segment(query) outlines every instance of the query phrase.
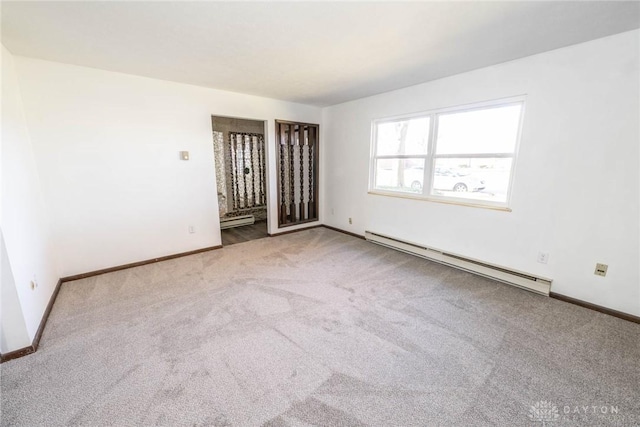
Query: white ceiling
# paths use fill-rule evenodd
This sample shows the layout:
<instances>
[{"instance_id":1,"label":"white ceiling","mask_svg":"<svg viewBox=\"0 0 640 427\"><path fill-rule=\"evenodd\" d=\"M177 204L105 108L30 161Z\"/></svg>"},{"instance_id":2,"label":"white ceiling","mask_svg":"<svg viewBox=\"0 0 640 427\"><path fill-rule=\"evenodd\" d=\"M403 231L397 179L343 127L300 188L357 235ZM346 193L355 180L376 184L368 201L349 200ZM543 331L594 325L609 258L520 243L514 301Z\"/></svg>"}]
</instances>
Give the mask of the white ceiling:
<instances>
[{"instance_id":1,"label":"white ceiling","mask_svg":"<svg viewBox=\"0 0 640 427\"><path fill-rule=\"evenodd\" d=\"M321 106L331 105L622 32L640 27L640 3L636 2L398 2L121 2L2 2L2 43L14 54L132 74Z\"/></svg>"}]
</instances>

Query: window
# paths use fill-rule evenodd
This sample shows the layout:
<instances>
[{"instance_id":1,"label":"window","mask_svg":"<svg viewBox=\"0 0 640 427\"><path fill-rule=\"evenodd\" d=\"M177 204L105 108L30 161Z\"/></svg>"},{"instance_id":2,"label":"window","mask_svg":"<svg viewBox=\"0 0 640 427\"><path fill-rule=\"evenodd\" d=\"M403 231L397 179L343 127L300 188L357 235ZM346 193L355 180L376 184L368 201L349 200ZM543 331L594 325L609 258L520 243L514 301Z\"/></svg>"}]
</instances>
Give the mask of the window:
<instances>
[{"instance_id":1,"label":"window","mask_svg":"<svg viewBox=\"0 0 640 427\"><path fill-rule=\"evenodd\" d=\"M522 97L462 107L450 108L400 118L377 120L373 122L373 134L370 191L374 193L493 207L506 208L508 204L524 106Z\"/></svg>"}]
</instances>

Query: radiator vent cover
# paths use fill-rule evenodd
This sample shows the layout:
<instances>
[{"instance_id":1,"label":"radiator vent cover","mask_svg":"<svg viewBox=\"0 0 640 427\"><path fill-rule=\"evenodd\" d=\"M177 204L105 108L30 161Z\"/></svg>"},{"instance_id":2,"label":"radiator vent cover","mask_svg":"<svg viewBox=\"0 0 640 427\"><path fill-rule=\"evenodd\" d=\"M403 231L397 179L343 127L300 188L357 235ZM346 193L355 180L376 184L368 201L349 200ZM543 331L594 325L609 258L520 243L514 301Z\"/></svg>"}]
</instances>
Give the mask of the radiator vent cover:
<instances>
[{"instance_id":1,"label":"radiator vent cover","mask_svg":"<svg viewBox=\"0 0 640 427\"><path fill-rule=\"evenodd\" d=\"M398 239L369 231L365 231L365 236L368 241L397 250L438 262L450 266L467 271L540 294L548 296L549 294L552 280L550 279L496 265L470 258L432 248L419 244Z\"/></svg>"},{"instance_id":2,"label":"radiator vent cover","mask_svg":"<svg viewBox=\"0 0 640 427\"><path fill-rule=\"evenodd\" d=\"M255 223L255 219L253 215L242 215L240 216L228 217L224 217L220 219L220 226L221 230L231 228L254 224Z\"/></svg>"}]
</instances>

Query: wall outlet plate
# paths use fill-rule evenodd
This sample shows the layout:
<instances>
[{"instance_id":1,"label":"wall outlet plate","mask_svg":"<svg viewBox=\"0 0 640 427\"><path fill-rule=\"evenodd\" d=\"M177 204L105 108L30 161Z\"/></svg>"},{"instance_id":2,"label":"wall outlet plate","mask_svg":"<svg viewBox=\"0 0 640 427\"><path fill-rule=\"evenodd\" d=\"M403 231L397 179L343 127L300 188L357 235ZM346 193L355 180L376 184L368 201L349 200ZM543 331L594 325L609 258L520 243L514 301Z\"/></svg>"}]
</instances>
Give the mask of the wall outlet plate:
<instances>
[{"instance_id":1,"label":"wall outlet plate","mask_svg":"<svg viewBox=\"0 0 640 427\"><path fill-rule=\"evenodd\" d=\"M597 263L596 266L594 273L595 275L602 276L602 277L606 276L608 266L607 264Z\"/></svg>"},{"instance_id":2,"label":"wall outlet plate","mask_svg":"<svg viewBox=\"0 0 640 427\"><path fill-rule=\"evenodd\" d=\"M537 263L548 264L549 254L548 252L540 251L538 254L537 259Z\"/></svg>"}]
</instances>

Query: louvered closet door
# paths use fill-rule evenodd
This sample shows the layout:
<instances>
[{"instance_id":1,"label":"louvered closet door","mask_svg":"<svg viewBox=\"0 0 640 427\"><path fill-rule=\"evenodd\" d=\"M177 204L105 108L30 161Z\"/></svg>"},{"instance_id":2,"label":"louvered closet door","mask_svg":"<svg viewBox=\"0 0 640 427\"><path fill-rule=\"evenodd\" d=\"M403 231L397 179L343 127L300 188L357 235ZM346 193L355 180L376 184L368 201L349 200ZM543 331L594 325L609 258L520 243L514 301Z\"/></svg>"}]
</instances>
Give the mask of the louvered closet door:
<instances>
[{"instance_id":1,"label":"louvered closet door","mask_svg":"<svg viewBox=\"0 0 640 427\"><path fill-rule=\"evenodd\" d=\"M278 178L278 209L279 227L283 227L318 220L318 155L319 125L276 120L276 134Z\"/></svg>"}]
</instances>

